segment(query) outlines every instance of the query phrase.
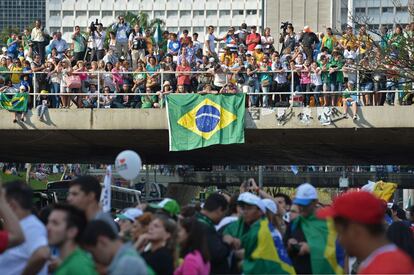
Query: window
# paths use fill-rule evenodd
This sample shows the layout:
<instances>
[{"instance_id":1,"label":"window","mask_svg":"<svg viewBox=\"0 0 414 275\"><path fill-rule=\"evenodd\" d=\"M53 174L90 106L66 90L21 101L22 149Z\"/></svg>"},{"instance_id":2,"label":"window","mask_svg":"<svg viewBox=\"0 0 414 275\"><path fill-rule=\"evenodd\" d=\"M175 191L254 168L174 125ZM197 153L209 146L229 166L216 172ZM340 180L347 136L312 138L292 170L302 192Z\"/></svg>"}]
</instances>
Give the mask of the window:
<instances>
[{"instance_id":1,"label":"window","mask_svg":"<svg viewBox=\"0 0 414 275\"><path fill-rule=\"evenodd\" d=\"M86 16L86 11L76 11L76 17Z\"/></svg>"},{"instance_id":2,"label":"window","mask_svg":"<svg viewBox=\"0 0 414 275\"><path fill-rule=\"evenodd\" d=\"M178 17L178 11L167 11L167 18L170 19L177 19Z\"/></svg>"},{"instance_id":3,"label":"window","mask_svg":"<svg viewBox=\"0 0 414 275\"><path fill-rule=\"evenodd\" d=\"M73 11L63 11L63 17L72 16L73 16Z\"/></svg>"},{"instance_id":4,"label":"window","mask_svg":"<svg viewBox=\"0 0 414 275\"><path fill-rule=\"evenodd\" d=\"M58 27L50 27L50 33L54 33L60 31L60 28Z\"/></svg>"},{"instance_id":5,"label":"window","mask_svg":"<svg viewBox=\"0 0 414 275\"><path fill-rule=\"evenodd\" d=\"M373 31L378 31L379 29L379 24L369 24L368 26L368 30Z\"/></svg>"},{"instance_id":6,"label":"window","mask_svg":"<svg viewBox=\"0 0 414 275\"><path fill-rule=\"evenodd\" d=\"M73 32L73 28L71 27L64 27L62 33L72 33Z\"/></svg>"},{"instance_id":7,"label":"window","mask_svg":"<svg viewBox=\"0 0 414 275\"><path fill-rule=\"evenodd\" d=\"M50 11L50 17L59 16L61 15L60 11Z\"/></svg>"},{"instance_id":8,"label":"window","mask_svg":"<svg viewBox=\"0 0 414 275\"><path fill-rule=\"evenodd\" d=\"M157 18L164 18L165 16L165 11L154 11L154 17Z\"/></svg>"},{"instance_id":9,"label":"window","mask_svg":"<svg viewBox=\"0 0 414 275\"><path fill-rule=\"evenodd\" d=\"M213 18L217 16L217 11L213 10L208 10L207 13L207 18Z\"/></svg>"},{"instance_id":10,"label":"window","mask_svg":"<svg viewBox=\"0 0 414 275\"><path fill-rule=\"evenodd\" d=\"M244 16L244 10L233 10L233 16Z\"/></svg>"},{"instance_id":11,"label":"window","mask_svg":"<svg viewBox=\"0 0 414 275\"><path fill-rule=\"evenodd\" d=\"M205 28L203 27L194 27L193 30L194 33L198 33L199 35L204 33L205 32Z\"/></svg>"},{"instance_id":12,"label":"window","mask_svg":"<svg viewBox=\"0 0 414 275\"><path fill-rule=\"evenodd\" d=\"M89 17L100 17L100 11L89 11Z\"/></svg>"},{"instance_id":13,"label":"window","mask_svg":"<svg viewBox=\"0 0 414 275\"><path fill-rule=\"evenodd\" d=\"M383 15L385 13L393 13L393 7L383 7L382 10Z\"/></svg>"},{"instance_id":14,"label":"window","mask_svg":"<svg viewBox=\"0 0 414 275\"><path fill-rule=\"evenodd\" d=\"M408 7L396 7L396 12L399 13L407 13L408 11Z\"/></svg>"},{"instance_id":15,"label":"window","mask_svg":"<svg viewBox=\"0 0 414 275\"><path fill-rule=\"evenodd\" d=\"M102 11L102 17L113 17L113 12L111 11Z\"/></svg>"},{"instance_id":16,"label":"window","mask_svg":"<svg viewBox=\"0 0 414 275\"><path fill-rule=\"evenodd\" d=\"M364 14L366 13L366 8L355 8L355 13Z\"/></svg>"},{"instance_id":17,"label":"window","mask_svg":"<svg viewBox=\"0 0 414 275\"><path fill-rule=\"evenodd\" d=\"M247 15L256 15L257 14L257 10L248 10L246 11Z\"/></svg>"},{"instance_id":18,"label":"window","mask_svg":"<svg viewBox=\"0 0 414 275\"><path fill-rule=\"evenodd\" d=\"M198 11L194 11L194 17L198 16L203 17L204 15L204 10L196 10Z\"/></svg>"},{"instance_id":19,"label":"window","mask_svg":"<svg viewBox=\"0 0 414 275\"><path fill-rule=\"evenodd\" d=\"M183 18L190 18L191 16L191 11L180 11L180 17Z\"/></svg>"},{"instance_id":20,"label":"window","mask_svg":"<svg viewBox=\"0 0 414 275\"><path fill-rule=\"evenodd\" d=\"M219 12L219 16L222 18L231 16L230 15L230 10L222 10Z\"/></svg>"}]
</instances>

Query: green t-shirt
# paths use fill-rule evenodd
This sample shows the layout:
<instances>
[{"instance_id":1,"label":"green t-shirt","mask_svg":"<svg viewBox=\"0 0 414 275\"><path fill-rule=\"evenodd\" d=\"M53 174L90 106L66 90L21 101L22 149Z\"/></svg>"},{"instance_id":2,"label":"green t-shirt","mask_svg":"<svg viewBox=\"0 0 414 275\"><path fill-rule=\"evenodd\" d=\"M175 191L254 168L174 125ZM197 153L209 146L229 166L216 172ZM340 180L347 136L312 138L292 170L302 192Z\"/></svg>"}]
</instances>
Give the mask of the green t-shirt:
<instances>
[{"instance_id":1,"label":"green t-shirt","mask_svg":"<svg viewBox=\"0 0 414 275\"><path fill-rule=\"evenodd\" d=\"M97 275L94 264L89 254L88 254L80 248L76 248L62 263L58 268L54 274L57 275L70 275L74 274L91 275Z\"/></svg>"},{"instance_id":2,"label":"green t-shirt","mask_svg":"<svg viewBox=\"0 0 414 275\"><path fill-rule=\"evenodd\" d=\"M341 60L335 60L333 57L329 63L328 62L328 67L331 68L335 67L339 70L338 71L331 74L330 75L330 82L333 83L343 83L344 81L344 79L343 72L341 71L344 65L344 62Z\"/></svg>"},{"instance_id":3,"label":"green t-shirt","mask_svg":"<svg viewBox=\"0 0 414 275\"><path fill-rule=\"evenodd\" d=\"M74 47L74 52L84 52L86 48L86 39L82 34L78 34L80 35L76 35L73 39Z\"/></svg>"}]
</instances>

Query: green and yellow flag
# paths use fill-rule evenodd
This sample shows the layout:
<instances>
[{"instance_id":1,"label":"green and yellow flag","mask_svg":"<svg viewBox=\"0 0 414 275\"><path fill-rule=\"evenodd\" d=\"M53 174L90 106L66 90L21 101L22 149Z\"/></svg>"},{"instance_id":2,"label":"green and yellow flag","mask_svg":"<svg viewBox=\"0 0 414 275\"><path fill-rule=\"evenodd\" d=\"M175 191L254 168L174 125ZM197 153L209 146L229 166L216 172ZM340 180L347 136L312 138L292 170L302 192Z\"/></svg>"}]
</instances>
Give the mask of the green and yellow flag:
<instances>
[{"instance_id":1,"label":"green and yellow flag","mask_svg":"<svg viewBox=\"0 0 414 275\"><path fill-rule=\"evenodd\" d=\"M343 274L344 272L343 268L344 264L345 253L343 249L338 243L337 236L332 219L324 220L317 219L314 215L305 218L300 216L293 221L293 228L300 226L305 236L310 249L310 253L312 272L314 274Z\"/></svg>"},{"instance_id":2,"label":"green and yellow flag","mask_svg":"<svg viewBox=\"0 0 414 275\"><path fill-rule=\"evenodd\" d=\"M244 143L244 127L245 105L245 94L239 94L228 95L222 94L218 95L180 94L172 94L167 96L167 107L169 126L170 151L182 151L205 147L217 144L223 144Z\"/></svg>"},{"instance_id":3,"label":"green and yellow flag","mask_svg":"<svg viewBox=\"0 0 414 275\"><path fill-rule=\"evenodd\" d=\"M18 93L12 96L11 95L7 95L4 93L0 93L0 108L8 110L14 112L25 112L27 111L28 99L28 94L26 93Z\"/></svg>"}]
</instances>

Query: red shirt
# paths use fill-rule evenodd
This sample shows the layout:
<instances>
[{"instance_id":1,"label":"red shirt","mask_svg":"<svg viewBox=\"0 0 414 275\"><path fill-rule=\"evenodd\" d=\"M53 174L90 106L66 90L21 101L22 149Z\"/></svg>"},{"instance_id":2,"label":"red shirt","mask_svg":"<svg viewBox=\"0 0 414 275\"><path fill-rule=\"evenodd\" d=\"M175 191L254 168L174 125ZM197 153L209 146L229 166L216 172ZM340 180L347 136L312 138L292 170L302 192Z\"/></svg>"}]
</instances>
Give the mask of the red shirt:
<instances>
[{"instance_id":1,"label":"red shirt","mask_svg":"<svg viewBox=\"0 0 414 275\"><path fill-rule=\"evenodd\" d=\"M414 263L412 259L406 254L395 246L394 244L390 244L382 247L373 252L367 259L362 262L359 269L358 274L414 274Z\"/></svg>"},{"instance_id":2,"label":"red shirt","mask_svg":"<svg viewBox=\"0 0 414 275\"><path fill-rule=\"evenodd\" d=\"M8 245L8 235L7 231L0 231L0 253L4 252L7 249Z\"/></svg>"},{"instance_id":3,"label":"red shirt","mask_svg":"<svg viewBox=\"0 0 414 275\"><path fill-rule=\"evenodd\" d=\"M190 76L188 73L187 75L179 74L177 78L177 85L190 85L191 83ZM189 72L191 71L191 67L189 66L184 66L180 65L176 67L176 72Z\"/></svg>"},{"instance_id":4,"label":"red shirt","mask_svg":"<svg viewBox=\"0 0 414 275\"><path fill-rule=\"evenodd\" d=\"M254 51L255 47L261 42L261 36L257 33L252 33L248 35L246 39L247 47L248 51Z\"/></svg>"}]
</instances>

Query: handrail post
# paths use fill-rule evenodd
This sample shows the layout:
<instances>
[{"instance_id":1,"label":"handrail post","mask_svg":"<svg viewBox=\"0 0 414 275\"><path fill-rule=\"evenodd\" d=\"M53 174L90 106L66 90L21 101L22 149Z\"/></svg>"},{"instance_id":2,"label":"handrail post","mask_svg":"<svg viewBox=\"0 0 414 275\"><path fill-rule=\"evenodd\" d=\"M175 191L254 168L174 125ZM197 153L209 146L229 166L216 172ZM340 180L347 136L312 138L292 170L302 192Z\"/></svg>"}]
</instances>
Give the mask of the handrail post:
<instances>
[{"instance_id":1,"label":"handrail post","mask_svg":"<svg viewBox=\"0 0 414 275\"><path fill-rule=\"evenodd\" d=\"M36 109L36 95L37 83L37 79L36 74L37 76L37 72L34 72L33 75L33 109Z\"/></svg>"},{"instance_id":2,"label":"handrail post","mask_svg":"<svg viewBox=\"0 0 414 275\"><path fill-rule=\"evenodd\" d=\"M97 78L97 89L98 93L97 102L97 107L99 110L100 106L100 72L98 69Z\"/></svg>"},{"instance_id":3,"label":"handrail post","mask_svg":"<svg viewBox=\"0 0 414 275\"><path fill-rule=\"evenodd\" d=\"M291 68L291 96L290 101L291 99L293 103L293 96L295 91L293 90L295 89L294 85L295 87L294 82L294 72Z\"/></svg>"}]
</instances>

